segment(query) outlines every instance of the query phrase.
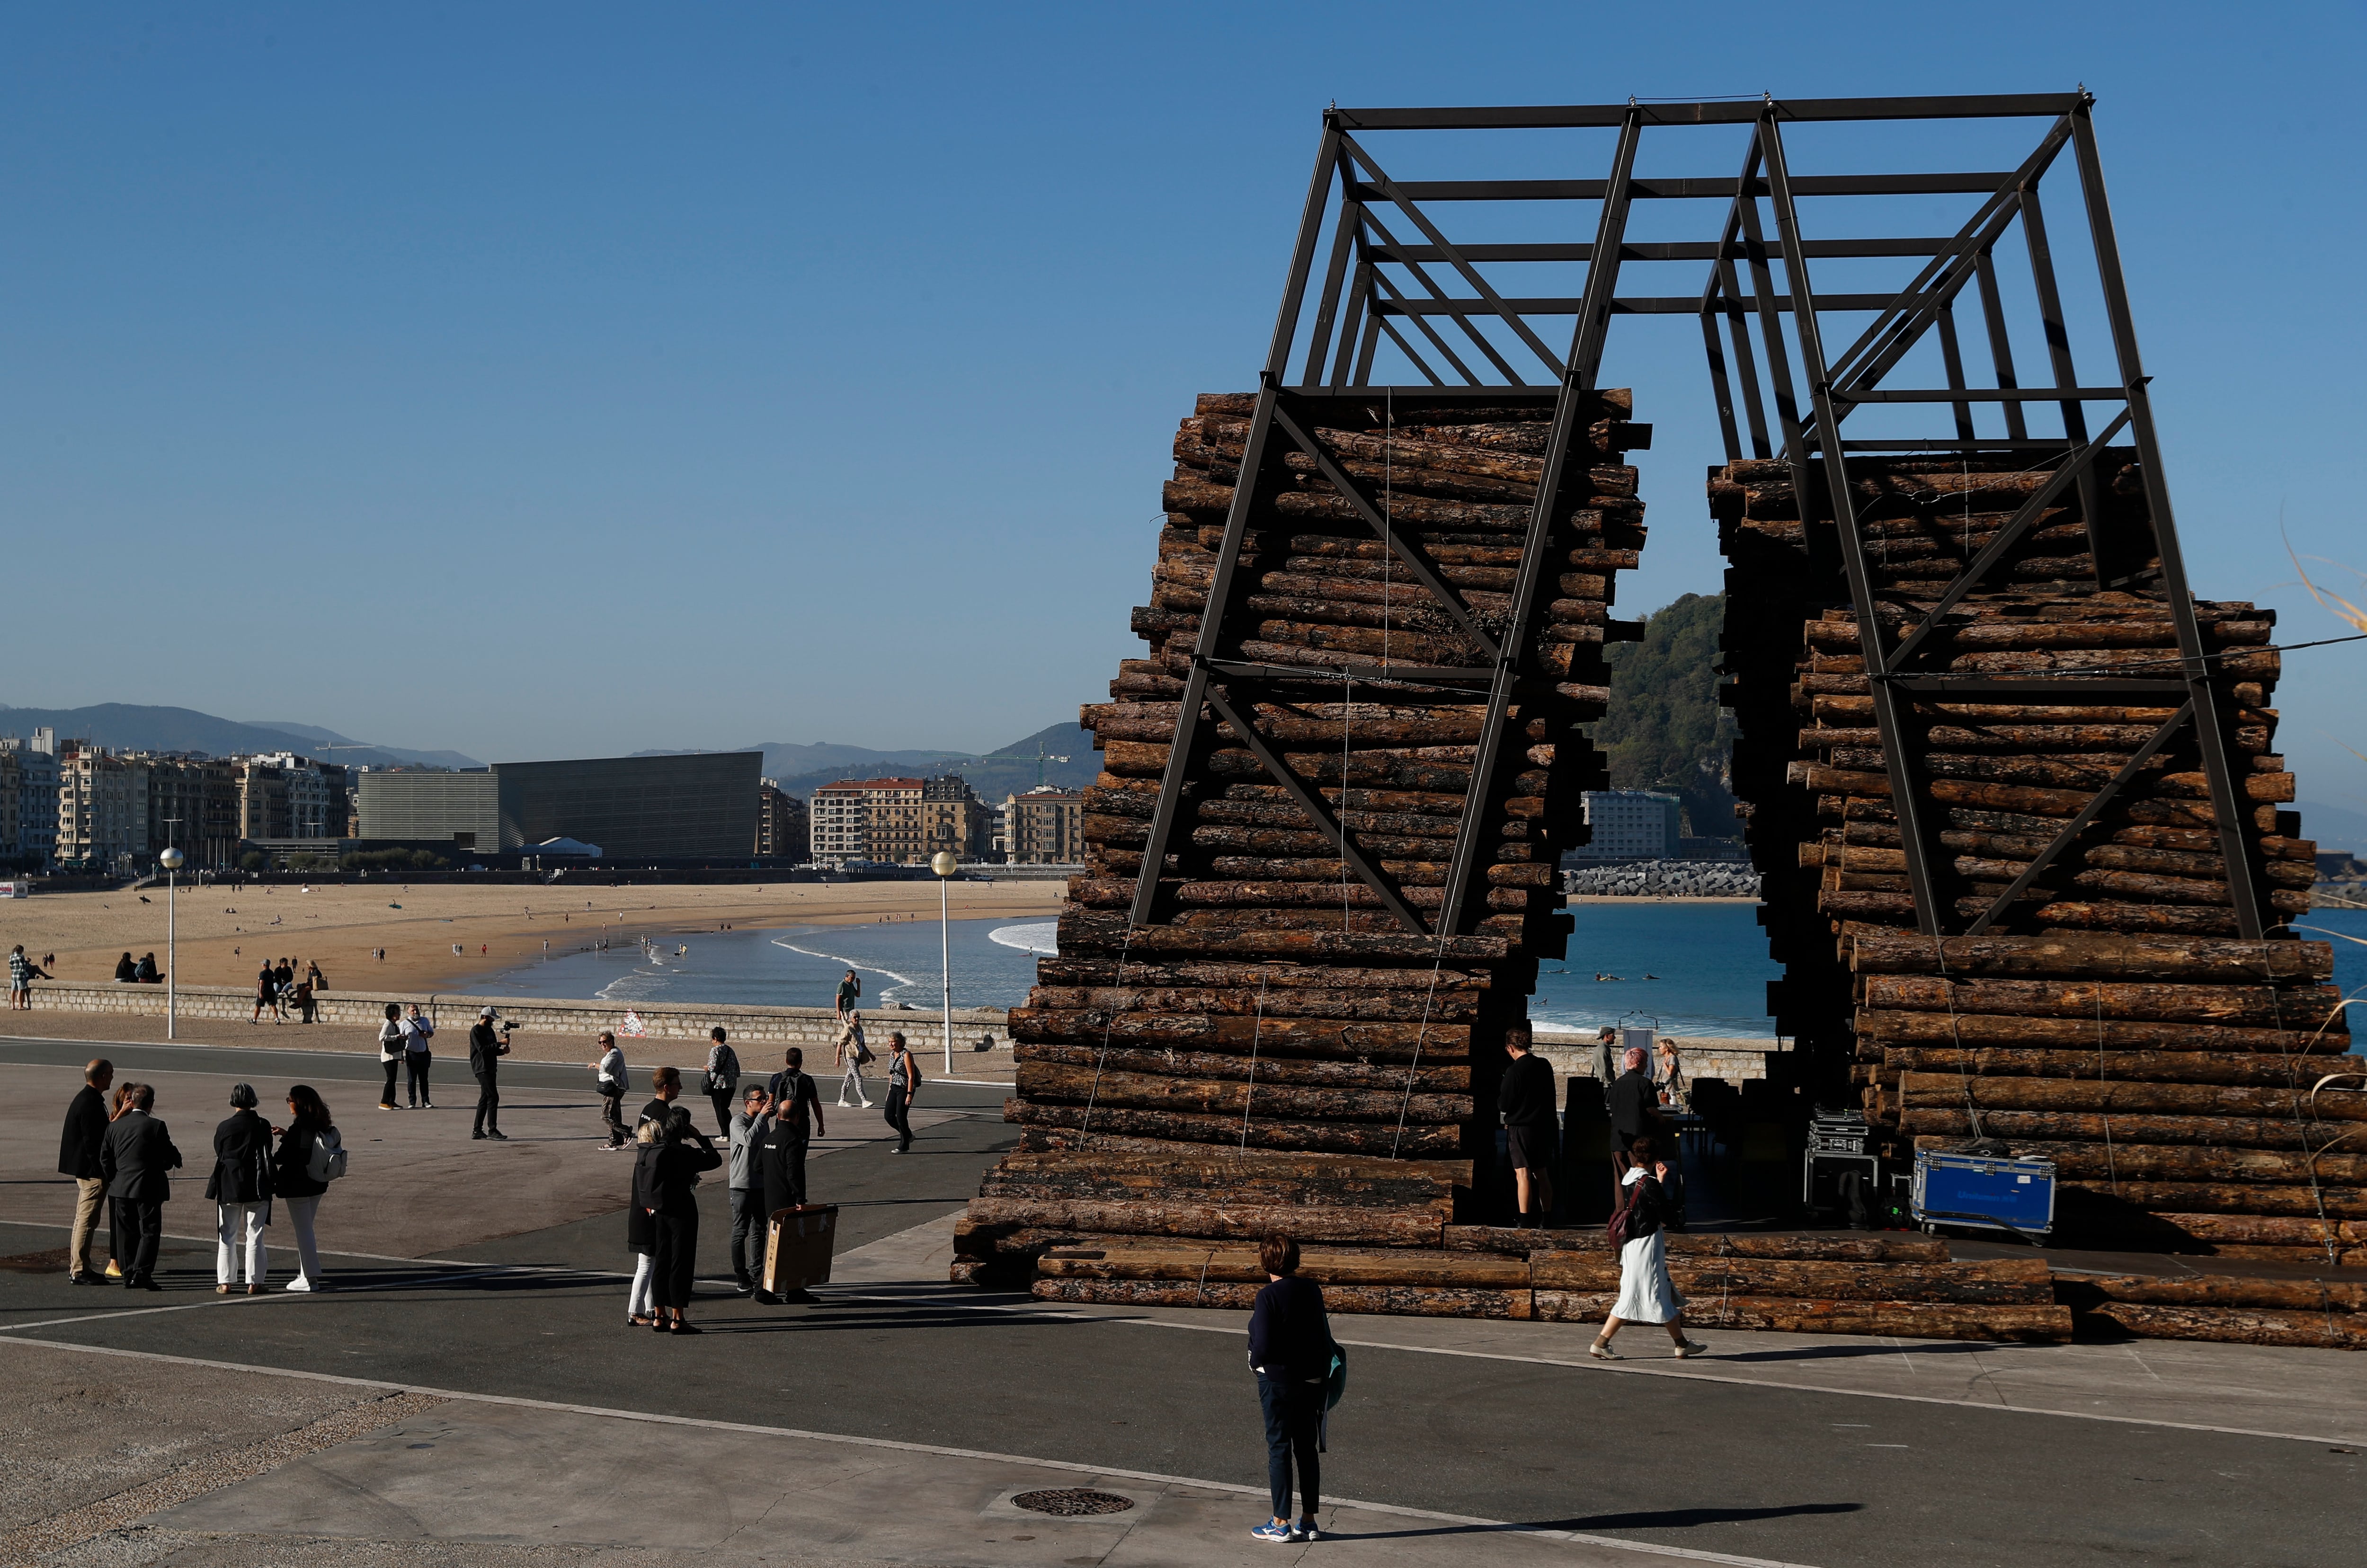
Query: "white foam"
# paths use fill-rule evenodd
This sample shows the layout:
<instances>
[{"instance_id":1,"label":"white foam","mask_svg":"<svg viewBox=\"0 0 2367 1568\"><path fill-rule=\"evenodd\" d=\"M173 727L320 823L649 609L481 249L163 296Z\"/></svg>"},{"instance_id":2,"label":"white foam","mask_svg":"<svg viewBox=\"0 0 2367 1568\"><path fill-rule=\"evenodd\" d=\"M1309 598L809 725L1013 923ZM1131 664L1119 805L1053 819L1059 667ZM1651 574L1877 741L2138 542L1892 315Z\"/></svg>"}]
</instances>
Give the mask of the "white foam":
<instances>
[{"instance_id":1,"label":"white foam","mask_svg":"<svg viewBox=\"0 0 2367 1568\"><path fill-rule=\"evenodd\" d=\"M1032 953L1040 956L1057 956L1057 921L1018 924L999 928L988 933L990 940L1001 944Z\"/></svg>"}]
</instances>

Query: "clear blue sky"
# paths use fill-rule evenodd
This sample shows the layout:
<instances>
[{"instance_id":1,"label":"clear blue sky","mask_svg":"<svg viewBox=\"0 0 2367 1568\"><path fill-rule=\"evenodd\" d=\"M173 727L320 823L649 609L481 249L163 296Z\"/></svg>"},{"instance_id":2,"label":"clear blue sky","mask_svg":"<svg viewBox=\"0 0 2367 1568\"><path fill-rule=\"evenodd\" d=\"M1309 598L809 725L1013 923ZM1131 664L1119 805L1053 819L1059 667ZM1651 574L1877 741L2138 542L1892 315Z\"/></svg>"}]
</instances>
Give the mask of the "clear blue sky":
<instances>
[{"instance_id":1,"label":"clear blue sky","mask_svg":"<svg viewBox=\"0 0 2367 1568\"><path fill-rule=\"evenodd\" d=\"M2279 511L2300 550L2367 566L2360 513L2361 8L2060 5L2024 6L11 6L0 28L0 500L8 511L5 702L164 702L504 759L780 740L985 749L1074 714L1132 650L1170 433L1197 390L1248 387L1260 359L1323 105L1562 102L1750 93L1807 96L2090 88L2197 587L2280 605L2289 637L2339 630L2300 594L2276 534ZM1693 341L1680 334L1613 355L1661 438L1645 463L1654 544L1619 600L1628 614L1720 583L1697 485L1716 439ZM2292 657L2284 738L2310 798L2367 807L2362 655L2341 648Z\"/></svg>"}]
</instances>

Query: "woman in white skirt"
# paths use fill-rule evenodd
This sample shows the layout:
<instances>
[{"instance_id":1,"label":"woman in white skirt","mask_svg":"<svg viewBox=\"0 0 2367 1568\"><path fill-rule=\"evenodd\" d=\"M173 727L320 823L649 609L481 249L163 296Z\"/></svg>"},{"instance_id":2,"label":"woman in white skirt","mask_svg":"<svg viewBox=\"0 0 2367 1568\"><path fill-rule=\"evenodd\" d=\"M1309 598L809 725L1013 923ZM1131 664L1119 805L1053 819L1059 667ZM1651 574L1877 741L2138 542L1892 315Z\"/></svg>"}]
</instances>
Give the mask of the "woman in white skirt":
<instances>
[{"instance_id":1,"label":"woman in white skirt","mask_svg":"<svg viewBox=\"0 0 2367 1568\"><path fill-rule=\"evenodd\" d=\"M1667 1266L1666 1232L1661 1220L1662 1187L1669 1167L1659 1159L1655 1140L1648 1134L1634 1140L1631 1164L1623 1175L1619 1215L1625 1216L1625 1239L1621 1250L1621 1289L1602 1332L1589 1348L1595 1359L1620 1359L1610 1344L1625 1322L1661 1325L1668 1329L1680 1359L1704 1354L1708 1348L1685 1337L1682 1320L1685 1299L1673 1284Z\"/></svg>"}]
</instances>

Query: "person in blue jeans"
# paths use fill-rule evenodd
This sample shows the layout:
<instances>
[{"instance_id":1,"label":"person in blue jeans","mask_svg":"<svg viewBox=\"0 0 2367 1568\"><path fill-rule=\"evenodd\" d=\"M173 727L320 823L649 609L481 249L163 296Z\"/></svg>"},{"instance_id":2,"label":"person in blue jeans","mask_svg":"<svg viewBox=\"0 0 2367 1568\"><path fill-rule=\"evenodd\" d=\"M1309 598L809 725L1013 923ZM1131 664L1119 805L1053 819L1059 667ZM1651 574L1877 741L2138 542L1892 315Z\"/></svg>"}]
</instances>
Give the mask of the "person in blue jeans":
<instances>
[{"instance_id":1,"label":"person in blue jeans","mask_svg":"<svg viewBox=\"0 0 2367 1568\"><path fill-rule=\"evenodd\" d=\"M1320 1287L1297 1276L1300 1252L1295 1239L1270 1234L1261 1242L1260 1261L1271 1281L1256 1294L1250 1328L1249 1363L1257 1376L1268 1449L1272 1517L1251 1532L1255 1539L1273 1542L1308 1541L1319 1540L1319 1438L1333 1351ZM1295 1524L1291 1516L1294 1458L1302 1508Z\"/></svg>"}]
</instances>

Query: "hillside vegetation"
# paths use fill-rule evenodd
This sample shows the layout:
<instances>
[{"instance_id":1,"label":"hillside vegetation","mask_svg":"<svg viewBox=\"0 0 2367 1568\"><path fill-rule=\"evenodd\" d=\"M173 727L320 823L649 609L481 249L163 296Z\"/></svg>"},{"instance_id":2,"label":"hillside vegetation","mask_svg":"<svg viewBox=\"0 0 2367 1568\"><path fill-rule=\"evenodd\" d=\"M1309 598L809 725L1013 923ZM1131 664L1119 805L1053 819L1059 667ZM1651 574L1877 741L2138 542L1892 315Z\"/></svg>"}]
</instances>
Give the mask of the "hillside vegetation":
<instances>
[{"instance_id":1,"label":"hillside vegetation","mask_svg":"<svg viewBox=\"0 0 2367 1568\"><path fill-rule=\"evenodd\" d=\"M1611 699L1605 717L1591 728L1593 740L1606 752L1613 788L1676 792L1683 800L1687 836L1727 837L1740 832L1723 778L1735 728L1731 714L1716 704L1717 648L1726 603L1723 594L1682 596L1647 617L1642 641L1610 645L1605 654L1611 671Z\"/></svg>"}]
</instances>

